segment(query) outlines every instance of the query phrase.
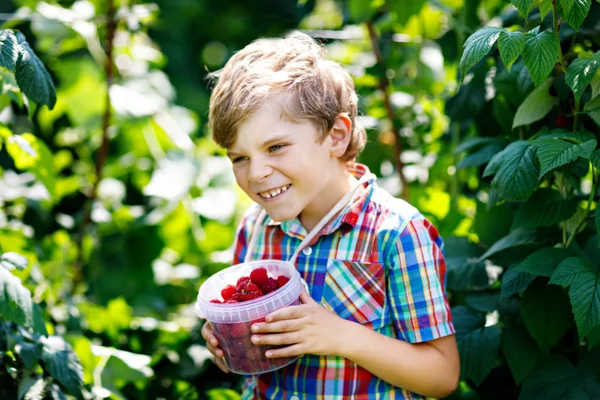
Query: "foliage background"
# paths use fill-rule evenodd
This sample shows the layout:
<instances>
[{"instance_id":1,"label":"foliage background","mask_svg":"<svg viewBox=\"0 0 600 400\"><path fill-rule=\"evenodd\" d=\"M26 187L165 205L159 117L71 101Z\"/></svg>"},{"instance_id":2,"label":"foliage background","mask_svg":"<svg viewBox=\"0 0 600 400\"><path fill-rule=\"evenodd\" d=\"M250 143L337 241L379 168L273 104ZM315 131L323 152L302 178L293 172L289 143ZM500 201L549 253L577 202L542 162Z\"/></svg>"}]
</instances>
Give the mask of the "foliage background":
<instances>
[{"instance_id":1,"label":"foliage background","mask_svg":"<svg viewBox=\"0 0 600 400\"><path fill-rule=\"evenodd\" d=\"M368 147L358 160L367 164L387 190L410 201L433 221L445 239L449 291L461 354L462 380L452 399L599 398L600 298L597 187L600 156L596 149L600 119L600 4L591 1L477 0L375 0L253 1L163 0L152 2L129 0L55 1L15 0L0 4L4 29L20 32L49 71L37 65L31 78L42 84L28 89L16 67L6 64L9 36L0 36L0 260L0 398L11 398L238 398L240 380L236 375L224 375L214 366L200 336L193 304L201 282L230 263L234 228L248 201L235 186L227 159L210 140L206 125L209 89L205 73L219 69L233 53L257 37L281 35L291 29L302 29L323 41L331 58L344 64L354 76L360 97L361 121L368 129Z\"/></svg>"}]
</instances>

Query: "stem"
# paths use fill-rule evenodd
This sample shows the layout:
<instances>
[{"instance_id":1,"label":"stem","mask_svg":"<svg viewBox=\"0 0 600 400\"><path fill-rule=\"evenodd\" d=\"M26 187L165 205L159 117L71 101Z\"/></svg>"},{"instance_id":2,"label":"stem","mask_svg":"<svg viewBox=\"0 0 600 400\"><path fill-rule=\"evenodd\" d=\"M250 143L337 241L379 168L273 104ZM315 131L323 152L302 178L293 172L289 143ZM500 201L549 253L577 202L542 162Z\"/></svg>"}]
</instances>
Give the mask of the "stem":
<instances>
[{"instance_id":1,"label":"stem","mask_svg":"<svg viewBox=\"0 0 600 400\"><path fill-rule=\"evenodd\" d=\"M576 132L578 129L579 117L580 101L581 100L576 97L575 97L574 116L573 130L574 129Z\"/></svg>"},{"instance_id":2,"label":"stem","mask_svg":"<svg viewBox=\"0 0 600 400\"><path fill-rule=\"evenodd\" d=\"M593 201L597 183L599 179L593 171L592 174L592 179L593 183L588 199L588 203L584 214L578 223L576 227L572 232L565 246L567 248L570 246L577 232L583 225L586 221L591 209L591 206Z\"/></svg>"},{"instance_id":3,"label":"stem","mask_svg":"<svg viewBox=\"0 0 600 400\"><path fill-rule=\"evenodd\" d=\"M559 45L559 60L561 71L566 74L566 67L567 67L562 50L560 43L560 39L559 30L560 23L557 19L557 14L556 0L552 0L553 22L553 27L554 33L558 41Z\"/></svg>"},{"instance_id":4,"label":"stem","mask_svg":"<svg viewBox=\"0 0 600 400\"><path fill-rule=\"evenodd\" d=\"M110 126L111 114L110 89L112 85L114 78L113 47L117 24L115 17L115 11L114 0L108 0L107 21L106 60L105 64L106 86L105 106L102 123L102 140L95 165L95 179L90 196L87 200L84 206L84 216L80 234L77 240L78 256L77 260L74 266L74 278L71 290L75 292L79 284L83 279L82 271L83 257L83 241L87 228L91 223L91 213L93 204L97 197L97 192L99 184L102 179L102 174L104 166L108 157L109 141L108 131Z\"/></svg>"},{"instance_id":5,"label":"stem","mask_svg":"<svg viewBox=\"0 0 600 400\"><path fill-rule=\"evenodd\" d=\"M372 21L368 21L367 25L371 41L374 54L381 71L378 82L379 88L382 91L384 104L388 118L392 124L392 128L395 140L394 143L394 158L395 164L400 180L402 188L402 197L408 201L409 196L408 187L404 173L404 166L401 157L403 151L400 134L401 127L395 118L388 91L389 83L385 72L386 70L386 66L379 47L379 40Z\"/></svg>"}]
</instances>

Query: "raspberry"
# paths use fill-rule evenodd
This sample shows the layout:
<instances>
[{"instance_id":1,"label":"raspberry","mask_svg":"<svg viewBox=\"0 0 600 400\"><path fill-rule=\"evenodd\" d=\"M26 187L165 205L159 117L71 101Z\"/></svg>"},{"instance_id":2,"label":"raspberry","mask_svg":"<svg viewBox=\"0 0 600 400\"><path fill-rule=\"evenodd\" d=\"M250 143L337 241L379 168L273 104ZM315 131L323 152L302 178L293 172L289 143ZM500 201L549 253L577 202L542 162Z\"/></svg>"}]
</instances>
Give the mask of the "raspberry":
<instances>
[{"instance_id":1,"label":"raspberry","mask_svg":"<svg viewBox=\"0 0 600 400\"><path fill-rule=\"evenodd\" d=\"M240 287L238 285L238 292L244 294L248 294L250 293L263 295L259 287L255 284L251 282L249 282L244 285Z\"/></svg>"},{"instance_id":2,"label":"raspberry","mask_svg":"<svg viewBox=\"0 0 600 400\"><path fill-rule=\"evenodd\" d=\"M213 299L209 301L212 303L218 304L222 304L224 303L220 300L216 299Z\"/></svg>"},{"instance_id":3,"label":"raspberry","mask_svg":"<svg viewBox=\"0 0 600 400\"><path fill-rule=\"evenodd\" d=\"M236 302L240 302L244 301L242 295L243 297L242 293L234 293L231 299L232 300Z\"/></svg>"},{"instance_id":4,"label":"raspberry","mask_svg":"<svg viewBox=\"0 0 600 400\"><path fill-rule=\"evenodd\" d=\"M280 288L286 284L289 280L289 278L285 276L282 275L277 278L277 284L279 288Z\"/></svg>"},{"instance_id":5,"label":"raspberry","mask_svg":"<svg viewBox=\"0 0 600 400\"><path fill-rule=\"evenodd\" d=\"M267 272L265 268L258 268L253 270L250 274L250 279L251 277L252 282L259 286L263 284L268 278Z\"/></svg>"},{"instance_id":6,"label":"raspberry","mask_svg":"<svg viewBox=\"0 0 600 400\"><path fill-rule=\"evenodd\" d=\"M280 287L279 286L276 280L270 277L261 285L261 289L264 295L272 292L278 289Z\"/></svg>"},{"instance_id":7,"label":"raspberry","mask_svg":"<svg viewBox=\"0 0 600 400\"><path fill-rule=\"evenodd\" d=\"M251 281L250 277L242 276L244 277L239 278L236 284L236 288L239 292L241 286L245 285L247 282Z\"/></svg>"},{"instance_id":8,"label":"raspberry","mask_svg":"<svg viewBox=\"0 0 600 400\"><path fill-rule=\"evenodd\" d=\"M233 294L237 293L236 292L236 287L235 287L232 285L227 285L221 292L221 294L224 300L228 300L232 298Z\"/></svg>"},{"instance_id":9,"label":"raspberry","mask_svg":"<svg viewBox=\"0 0 600 400\"><path fill-rule=\"evenodd\" d=\"M224 302L226 303L223 304L234 304L240 302L234 299L231 299Z\"/></svg>"},{"instance_id":10,"label":"raspberry","mask_svg":"<svg viewBox=\"0 0 600 400\"><path fill-rule=\"evenodd\" d=\"M247 323L233 323L235 324L231 324L230 328L229 333L231 337L243 337L248 336L250 335L250 331L249 326Z\"/></svg>"},{"instance_id":11,"label":"raspberry","mask_svg":"<svg viewBox=\"0 0 600 400\"><path fill-rule=\"evenodd\" d=\"M262 294L254 293L248 293L246 294L241 294L243 301L247 301L252 300L257 298L262 297Z\"/></svg>"}]
</instances>

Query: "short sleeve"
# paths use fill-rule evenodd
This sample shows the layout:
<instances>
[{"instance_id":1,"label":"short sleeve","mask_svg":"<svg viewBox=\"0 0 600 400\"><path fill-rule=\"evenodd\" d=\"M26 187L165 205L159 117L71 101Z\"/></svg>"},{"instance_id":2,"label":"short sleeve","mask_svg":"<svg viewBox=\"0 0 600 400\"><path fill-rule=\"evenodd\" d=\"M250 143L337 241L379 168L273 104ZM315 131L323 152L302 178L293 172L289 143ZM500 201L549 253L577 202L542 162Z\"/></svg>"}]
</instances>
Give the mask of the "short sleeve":
<instances>
[{"instance_id":1,"label":"short sleeve","mask_svg":"<svg viewBox=\"0 0 600 400\"><path fill-rule=\"evenodd\" d=\"M411 343L416 343L428 341L450 335L455 333L445 286L446 282L446 266L443 254L443 242L436 228L426 219L419 215L411 220L396 238L390 252L388 265L389 269L387 290L393 319L399 338Z\"/></svg>"}]
</instances>

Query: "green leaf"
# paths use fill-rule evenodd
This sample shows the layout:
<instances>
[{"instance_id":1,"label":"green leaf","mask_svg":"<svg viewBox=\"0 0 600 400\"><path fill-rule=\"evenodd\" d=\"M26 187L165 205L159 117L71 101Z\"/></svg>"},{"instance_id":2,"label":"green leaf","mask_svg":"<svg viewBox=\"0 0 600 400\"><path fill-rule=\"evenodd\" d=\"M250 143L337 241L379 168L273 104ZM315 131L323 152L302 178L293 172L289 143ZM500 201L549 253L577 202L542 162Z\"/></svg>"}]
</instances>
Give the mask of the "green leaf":
<instances>
[{"instance_id":1,"label":"green leaf","mask_svg":"<svg viewBox=\"0 0 600 400\"><path fill-rule=\"evenodd\" d=\"M546 116L559 101L559 97L550 95L550 88L554 80L552 78L546 80L543 84L531 92L525 99L516 112L512 127L513 129L519 126L527 125L540 120Z\"/></svg>"},{"instance_id":2,"label":"green leaf","mask_svg":"<svg viewBox=\"0 0 600 400\"><path fill-rule=\"evenodd\" d=\"M592 93L591 98L593 99L599 96L600 94L600 73L596 73L590 84L591 84L592 89Z\"/></svg>"},{"instance_id":3,"label":"green leaf","mask_svg":"<svg viewBox=\"0 0 600 400\"><path fill-rule=\"evenodd\" d=\"M19 339L16 347L16 351L20 356L24 364L27 369L32 369L34 365L36 365L41 356L42 352L42 346L38 343L32 343L28 342L23 339Z\"/></svg>"},{"instance_id":4,"label":"green leaf","mask_svg":"<svg viewBox=\"0 0 600 400\"><path fill-rule=\"evenodd\" d=\"M31 297L31 292L27 288L23 286L20 280L4 268L0 268L0 318L7 321L11 321L24 326L35 330L39 332L39 322L36 322L36 314L34 308L34 304Z\"/></svg>"},{"instance_id":5,"label":"green leaf","mask_svg":"<svg viewBox=\"0 0 600 400\"><path fill-rule=\"evenodd\" d=\"M400 25L404 25L413 15L417 15L421 10L426 3L426 0L417 0L409 2L402 0L388 0L390 4L390 10L394 11L396 15L396 20Z\"/></svg>"},{"instance_id":6,"label":"green leaf","mask_svg":"<svg viewBox=\"0 0 600 400\"><path fill-rule=\"evenodd\" d=\"M473 153L468 155L458 162L456 166L457 169L461 169L473 167L482 165L488 162L496 154L503 149L503 146L498 144L491 144L480 149Z\"/></svg>"},{"instance_id":7,"label":"green leaf","mask_svg":"<svg viewBox=\"0 0 600 400\"><path fill-rule=\"evenodd\" d=\"M466 140L456 147L453 152L455 154L459 154L475 148L481 147L484 145L488 145L501 142L497 138L487 137L473 137L475 138L470 138Z\"/></svg>"},{"instance_id":8,"label":"green leaf","mask_svg":"<svg viewBox=\"0 0 600 400\"><path fill-rule=\"evenodd\" d=\"M206 392L207 397L208 396L207 400L240 400L241 398L240 394L232 389L220 388L214 388L216 389L211 389Z\"/></svg>"},{"instance_id":9,"label":"green leaf","mask_svg":"<svg viewBox=\"0 0 600 400\"><path fill-rule=\"evenodd\" d=\"M559 54L559 40L551 32L545 31L540 33L533 33L529 32L525 34L525 48L522 54L523 60L530 74L535 85L538 86L544 82L556 64Z\"/></svg>"},{"instance_id":10,"label":"green leaf","mask_svg":"<svg viewBox=\"0 0 600 400\"><path fill-rule=\"evenodd\" d=\"M540 351L535 342L522 324L509 320L502 331L502 350L506 357L510 369L517 384L520 384L535 365L541 355Z\"/></svg>"},{"instance_id":11,"label":"green leaf","mask_svg":"<svg viewBox=\"0 0 600 400\"><path fill-rule=\"evenodd\" d=\"M593 151L591 158L590 156L590 160L592 164L596 169L600 170L600 149Z\"/></svg>"},{"instance_id":12,"label":"green leaf","mask_svg":"<svg viewBox=\"0 0 600 400\"><path fill-rule=\"evenodd\" d=\"M588 341L588 350L591 350L600 344L600 327L596 327L587 337Z\"/></svg>"},{"instance_id":13,"label":"green leaf","mask_svg":"<svg viewBox=\"0 0 600 400\"><path fill-rule=\"evenodd\" d=\"M445 239L445 257L447 268L447 288L454 290L477 289L483 289L489 286L489 278L484 263L478 262L473 262L472 258L479 256L483 251L475 244L469 242L468 238L464 237L460 237L450 236Z\"/></svg>"},{"instance_id":14,"label":"green leaf","mask_svg":"<svg viewBox=\"0 0 600 400\"><path fill-rule=\"evenodd\" d=\"M525 38L521 32L508 32L503 30L500 34L498 41L498 46L502 60L508 70L509 70L513 64L521 54L523 52L525 45Z\"/></svg>"},{"instance_id":15,"label":"green leaf","mask_svg":"<svg viewBox=\"0 0 600 400\"><path fill-rule=\"evenodd\" d=\"M534 2L534 0L511 0L512 4L518 9L521 15L527 19L528 14Z\"/></svg>"},{"instance_id":16,"label":"green leaf","mask_svg":"<svg viewBox=\"0 0 600 400\"><path fill-rule=\"evenodd\" d=\"M83 395L81 390L83 385L83 371L79 360L71 347L62 337L56 336L51 336L47 338L43 337L40 340L43 346L42 357L46 370L62 385L74 396L78 399L83 399Z\"/></svg>"},{"instance_id":17,"label":"green leaf","mask_svg":"<svg viewBox=\"0 0 600 400\"><path fill-rule=\"evenodd\" d=\"M563 355L552 354L545 359L540 360L534 369L530 373L523 383L518 400L550 400L579 399L571 394L581 389L582 382L577 378L577 372L569 360Z\"/></svg>"},{"instance_id":18,"label":"green leaf","mask_svg":"<svg viewBox=\"0 0 600 400\"><path fill-rule=\"evenodd\" d=\"M573 250L562 248L544 248L528 256L517 268L518 271L525 272L536 276L551 277L559 264L565 259L573 255Z\"/></svg>"},{"instance_id":19,"label":"green leaf","mask_svg":"<svg viewBox=\"0 0 600 400\"><path fill-rule=\"evenodd\" d=\"M57 384L53 383L50 387L50 391L51 399L54 400L68 400L67 397L62 390Z\"/></svg>"},{"instance_id":20,"label":"green leaf","mask_svg":"<svg viewBox=\"0 0 600 400\"><path fill-rule=\"evenodd\" d=\"M591 0L559 0L562 6L563 10L563 19L576 31L578 31L582 23L585 19L590 9L591 5Z\"/></svg>"},{"instance_id":21,"label":"green leaf","mask_svg":"<svg viewBox=\"0 0 600 400\"><path fill-rule=\"evenodd\" d=\"M594 122L599 126L600 126L600 96L598 96L593 99L593 100L586 102L583 109Z\"/></svg>"},{"instance_id":22,"label":"green leaf","mask_svg":"<svg viewBox=\"0 0 600 400\"><path fill-rule=\"evenodd\" d=\"M572 61L567 70L566 75L566 82L572 90L576 98L580 99L586 87L590 84L596 73L600 64L600 50L592 55L592 57L580 57Z\"/></svg>"},{"instance_id":23,"label":"green leaf","mask_svg":"<svg viewBox=\"0 0 600 400\"><path fill-rule=\"evenodd\" d=\"M548 172L563 165L567 164L580 158L589 159L596 146L597 142L593 136L588 137L583 141L576 139L568 141L555 136L553 137L543 136L533 141L531 144L537 147L537 153L541 167L539 175L540 180Z\"/></svg>"},{"instance_id":24,"label":"green leaf","mask_svg":"<svg viewBox=\"0 0 600 400\"><path fill-rule=\"evenodd\" d=\"M12 252L8 252L0 255L0 267L3 267L9 270L16 268L19 270L23 270L27 267L28 263L27 258L17 253Z\"/></svg>"},{"instance_id":25,"label":"green leaf","mask_svg":"<svg viewBox=\"0 0 600 400\"><path fill-rule=\"evenodd\" d=\"M536 148L525 141L515 141L505 148L500 154L502 154L501 159L494 157L490 163L499 162L500 164L492 183L498 190L500 198L506 200L526 200L534 192L538 185L538 178L539 170L538 161L535 155ZM489 164L484 173L488 173Z\"/></svg>"},{"instance_id":26,"label":"green leaf","mask_svg":"<svg viewBox=\"0 0 600 400\"><path fill-rule=\"evenodd\" d=\"M460 61L460 70L463 77L468 73L472 66L476 64L485 56L486 56L495 43L499 36L502 29L495 27L484 27L473 34L467 39L464 45L464 51Z\"/></svg>"},{"instance_id":27,"label":"green leaf","mask_svg":"<svg viewBox=\"0 0 600 400\"><path fill-rule=\"evenodd\" d=\"M495 366L500 344L500 329L496 326L485 327L485 318L480 314L475 313L465 306L459 306L452 309L453 320L455 325L457 342L460 356L461 370L461 377L464 379L470 378L477 384L481 383Z\"/></svg>"},{"instance_id":28,"label":"green leaf","mask_svg":"<svg viewBox=\"0 0 600 400\"><path fill-rule=\"evenodd\" d=\"M544 282L536 281L525 291L521 300L521 314L524 322L529 332L539 346L543 353L547 354L549 349L561 339L567 331L571 328L573 320L569 303L566 295L560 287L546 285Z\"/></svg>"},{"instance_id":29,"label":"green leaf","mask_svg":"<svg viewBox=\"0 0 600 400\"><path fill-rule=\"evenodd\" d=\"M4 67L14 72L15 70L16 64L18 57L18 45L17 40L14 34L11 30L0 30L0 67Z\"/></svg>"},{"instance_id":30,"label":"green leaf","mask_svg":"<svg viewBox=\"0 0 600 400\"><path fill-rule=\"evenodd\" d=\"M597 206L595 210L595 221L597 236L598 242L598 246L600 249L600 208L597 204Z\"/></svg>"},{"instance_id":31,"label":"green leaf","mask_svg":"<svg viewBox=\"0 0 600 400\"><path fill-rule=\"evenodd\" d=\"M37 103L47 105L51 111L56 103L56 90L54 84L50 75L41 61L36 55L27 42L25 36L17 32L16 36L19 46L19 53L16 66L15 75L18 84L21 90L28 98Z\"/></svg>"},{"instance_id":32,"label":"green leaf","mask_svg":"<svg viewBox=\"0 0 600 400\"><path fill-rule=\"evenodd\" d=\"M534 193L526 202L520 205L514 219L513 228L533 228L538 227L551 226L568 219L576 213L579 201L574 199L563 199L558 191L548 188L541 188Z\"/></svg>"},{"instance_id":33,"label":"green leaf","mask_svg":"<svg viewBox=\"0 0 600 400\"><path fill-rule=\"evenodd\" d=\"M552 6L553 0L542 0L539 7L541 20L543 21L548 12L552 11Z\"/></svg>"},{"instance_id":34,"label":"green leaf","mask_svg":"<svg viewBox=\"0 0 600 400\"><path fill-rule=\"evenodd\" d=\"M33 377L26 377L20 382L18 390L18 399L29 400L42 400L44 397L44 393L46 388L46 384L42 376L36 375Z\"/></svg>"},{"instance_id":35,"label":"green leaf","mask_svg":"<svg viewBox=\"0 0 600 400\"><path fill-rule=\"evenodd\" d=\"M500 300L500 296L497 290L490 291L470 293L465 296L465 300L466 304L475 310L482 312L492 312L498 309L498 305Z\"/></svg>"},{"instance_id":36,"label":"green leaf","mask_svg":"<svg viewBox=\"0 0 600 400\"><path fill-rule=\"evenodd\" d=\"M596 328L600 326L600 277L593 266L587 261L579 257L572 257L562 261L552 276L550 283L566 286L570 285L569 294L573 312L577 326L580 338L583 338Z\"/></svg>"},{"instance_id":37,"label":"green leaf","mask_svg":"<svg viewBox=\"0 0 600 400\"><path fill-rule=\"evenodd\" d=\"M529 286L535 279L535 276L522 272L516 269L516 267L511 267L502 275L501 298L507 298L515 294L519 294L525 291Z\"/></svg>"},{"instance_id":38,"label":"green leaf","mask_svg":"<svg viewBox=\"0 0 600 400\"><path fill-rule=\"evenodd\" d=\"M349 0L348 5L348 10L353 21L359 23L367 21L376 13L377 7L373 6L372 1L368 0Z\"/></svg>"},{"instance_id":39,"label":"green leaf","mask_svg":"<svg viewBox=\"0 0 600 400\"><path fill-rule=\"evenodd\" d=\"M507 235L493 244L483 255L479 257L478 261L483 261L502 252L509 250L513 250L515 247L524 246L533 246L538 245L542 240L540 233L534 230L528 229L518 229L512 231Z\"/></svg>"}]
</instances>

